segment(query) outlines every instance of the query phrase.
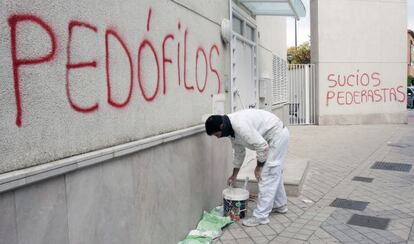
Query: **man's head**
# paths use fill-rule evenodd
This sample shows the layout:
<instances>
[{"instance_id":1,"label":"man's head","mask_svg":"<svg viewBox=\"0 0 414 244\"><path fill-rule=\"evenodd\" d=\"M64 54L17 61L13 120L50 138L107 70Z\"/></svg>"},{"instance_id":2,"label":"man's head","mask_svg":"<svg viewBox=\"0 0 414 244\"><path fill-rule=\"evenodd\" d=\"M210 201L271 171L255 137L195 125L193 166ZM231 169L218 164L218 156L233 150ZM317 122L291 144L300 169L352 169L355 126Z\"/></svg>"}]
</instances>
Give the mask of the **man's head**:
<instances>
[{"instance_id":1,"label":"man's head","mask_svg":"<svg viewBox=\"0 0 414 244\"><path fill-rule=\"evenodd\" d=\"M209 136L213 135L217 137L218 138L222 137L223 121L223 116L219 115L212 115L206 120L205 125L206 132Z\"/></svg>"}]
</instances>

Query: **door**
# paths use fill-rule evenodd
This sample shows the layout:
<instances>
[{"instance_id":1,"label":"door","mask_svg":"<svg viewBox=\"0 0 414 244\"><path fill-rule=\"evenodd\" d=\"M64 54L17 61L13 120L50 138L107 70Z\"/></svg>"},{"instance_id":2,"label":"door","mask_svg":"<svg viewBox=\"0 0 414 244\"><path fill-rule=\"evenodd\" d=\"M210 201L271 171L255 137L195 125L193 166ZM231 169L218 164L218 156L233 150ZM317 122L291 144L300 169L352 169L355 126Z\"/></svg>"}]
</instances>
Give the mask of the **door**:
<instances>
[{"instance_id":1,"label":"door","mask_svg":"<svg viewBox=\"0 0 414 244\"><path fill-rule=\"evenodd\" d=\"M253 19L241 9L234 5L233 7L232 20L231 61L231 90L232 94L231 99L232 112L247 108L258 108L259 103L258 90L257 67L256 25Z\"/></svg>"}]
</instances>

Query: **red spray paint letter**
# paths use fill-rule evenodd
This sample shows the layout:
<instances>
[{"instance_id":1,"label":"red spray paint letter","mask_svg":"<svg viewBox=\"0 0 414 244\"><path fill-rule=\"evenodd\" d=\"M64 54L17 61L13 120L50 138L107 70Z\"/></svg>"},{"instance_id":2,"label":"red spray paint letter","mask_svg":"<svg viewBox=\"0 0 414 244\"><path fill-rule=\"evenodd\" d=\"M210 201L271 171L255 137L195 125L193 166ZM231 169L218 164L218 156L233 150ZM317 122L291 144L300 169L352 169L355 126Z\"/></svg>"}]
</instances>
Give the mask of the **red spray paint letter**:
<instances>
[{"instance_id":1,"label":"red spray paint letter","mask_svg":"<svg viewBox=\"0 0 414 244\"><path fill-rule=\"evenodd\" d=\"M218 82L218 93L220 93L221 89L221 82L220 77L218 72L212 65L212 52L214 49L217 53L217 55L221 55L220 54L219 50L216 44L212 45L212 46L210 50L209 56L209 60L210 70L214 73L216 74Z\"/></svg>"},{"instance_id":2,"label":"red spray paint letter","mask_svg":"<svg viewBox=\"0 0 414 244\"><path fill-rule=\"evenodd\" d=\"M143 96L146 101L152 101L156 96L158 92L159 86L159 80L160 76L159 71L159 63L157 54L154 47L151 42L145 39L141 43L139 47L138 56L138 82ZM142 58L142 52L146 46L150 46L149 47L153 54L156 62L157 68L157 79L156 88L154 92L151 96L148 96L145 91L144 87L142 83L142 72L141 68Z\"/></svg>"},{"instance_id":3,"label":"red spray paint letter","mask_svg":"<svg viewBox=\"0 0 414 244\"><path fill-rule=\"evenodd\" d=\"M130 101L133 89L133 65L131 55L125 43L122 39L114 30L108 29L105 34L105 45L106 53L105 57L106 61L106 69L107 91L107 100L109 104L115 107L120 108L125 107L129 102ZM121 102L116 102L112 97L111 89L110 76L110 72L109 51L109 36L112 35L120 43L126 54L127 55L130 67L130 85L128 95L125 101Z\"/></svg>"},{"instance_id":4,"label":"red spray paint letter","mask_svg":"<svg viewBox=\"0 0 414 244\"><path fill-rule=\"evenodd\" d=\"M166 94L166 63L172 64L172 60L171 59L166 57L165 52L165 48L166 42L170 39L174 40L174 36L173 34L169 34L164 38L162 46L163 64L163 94Z\"/></svg>"},{"instance_id":5,"label":"red spray paint letter","mask_svg":"<svg viewBox=\"0 0 414 244\"><path fill-rule=\"evenodd\" d=\"M76 69L90 67L96 68L97 64L95 60L93 61L87 62L71 63L70 59L71 55L71 46L73 31L74 27L80 27L89 29L97 33L97 27L82 22L76 21L71 21L68 26L68 30L69 34L67 46L67 53L66 76L66 91L68 100L71 106L75 111L83 113L89 113L94 111L98 109L98 102L88 107L82 107L74 102L71 96L70 88L70 84L69 73L71 69Z\"/></svg>"},{"instance_id":6,"label":"red spray paint letter","mask_svg":"<svg viewBox=\"0 0 414 244\"><path fill-rule=\"evenodd\" d=\"M184 35L184 85L186 89L190 90L194 90L194 86L189 86L187 83L187 77L186 73L187 67L187 39L188 31L186 28Z\"/></svg>"},{"instance_id":7,"label":"red spray paint letter","mask_svg":"<svg viewBox=\"0 0 414 244\"><path fill-rule=\"evenodd\" d=\"M197 88L201 94L203 92L206 86L207 82L208 74L207 63L207 59L206 54L203 48L199 47L197 50L196 55L196 70L195 75ZM198 65L199 53L201 52L204 58L205 64L205 78L203 87L200 88L198 80Z\"/></svg>"},{"instance_id":8,"label":"red spray paint letter","mask_svg":"<svg viewBox=\"0 0 414 244\"><path fill-rule=\"evenodd\" d=\"M23 65L34 65L43 63L48 62L52 60L56 52L57 46L56 37L51 27L44 21L38 17L33 15L13 15L8 18L8 23L10 27L11 37L11 51L12 63L14 79L14 85L16 104L17 111L16 120L16 125L21 128L22 122L22 106L21 101L20 88L19 67ZM19 22L30 22L38 25L46 31L50 38L51 48L49 52L43 56L35 58L19 58L17 55L17 26Z\"/></svg>"}]
</instances>

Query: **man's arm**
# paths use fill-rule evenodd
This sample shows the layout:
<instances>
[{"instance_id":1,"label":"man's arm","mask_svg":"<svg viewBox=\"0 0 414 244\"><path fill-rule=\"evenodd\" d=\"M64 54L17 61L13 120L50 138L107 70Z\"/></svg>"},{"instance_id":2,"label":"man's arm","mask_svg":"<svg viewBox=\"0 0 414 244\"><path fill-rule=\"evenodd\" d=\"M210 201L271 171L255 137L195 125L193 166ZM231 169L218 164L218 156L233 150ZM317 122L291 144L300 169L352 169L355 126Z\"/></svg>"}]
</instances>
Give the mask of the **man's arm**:
<instances>
[{"instance_id":1,"label":"man's arm","mask_svg":"<svg viewBox=\"0 0 414 244\"><path fill-rule=\"evenodd\" d=\"M240 145L236 144L232 141L232 144L234 152L233 166L234 166L232 175L229 178L227 183L232 186L236 179L241 166L244 161L246 153L246 149Z\"/></svg>"}]
</instances>

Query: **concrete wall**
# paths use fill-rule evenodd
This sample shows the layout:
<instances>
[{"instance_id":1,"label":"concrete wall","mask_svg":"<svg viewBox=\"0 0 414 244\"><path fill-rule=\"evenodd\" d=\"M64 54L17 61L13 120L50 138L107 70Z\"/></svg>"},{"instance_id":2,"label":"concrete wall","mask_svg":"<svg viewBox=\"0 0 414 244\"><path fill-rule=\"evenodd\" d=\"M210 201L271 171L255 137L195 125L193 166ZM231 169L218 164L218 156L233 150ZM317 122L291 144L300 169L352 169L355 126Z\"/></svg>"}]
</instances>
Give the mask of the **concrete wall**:
<instances>
[{"instance_id":1,"label":"concrete wall","mask_svg":"<svg viewBox=\"0 0 414 244\"><path fill-rule=\"evenodd\" d=\"M25 187L0 194L0 243L9 244L39 244L74 243L78 244L149 243L176 243L184 238L188 231L195 227L203 212L222 203L221 193L228 175L227 163L229 142L206 137L204 133L181 140L124 157L50 179Z\"/></svg>"},{"instance_id":2,"label":"concrete wall","mask_svg":"<svg viewBox=\"0 0 414 244\"><path fill-rule=\"evenodd\" d=\"M224 80L228 75L229 53L220 36L220 23L223 18L229 18L228 1L214 0L206 2L161 0L155 1L72 0L68 1L23 0L19 1L1 1L0 6L0 136L0 243L14 244L99 243L175 243L185 237L189 230L195 227L203 212L221 203L221 193L231 168L230 143L208 137L198 128L203 114L211 113L213 94L222 93ZM189 127L192 133L183 133ZM165 134L171 134L167 140Z\"/></svg>"},{"instance_id":3,"label":"concrete wall","mask_svg":"<svg viewBox=\"0 0 414 244\"><path fill-rule=\"evenodd\" d=\"M312 54L312 62L317 65L317 74L319 98L319 124L349 124L372 123L406 123L405 69L406 55L406 1L386 1L342 0L335 1L325 0L312 0L311 5Z\"/></svg>"},{"instance_id":4,"label":"concrete wall","mask_svg":"<svg viewBox=\"0 0 414 244\"><path fill-rule=\"evenodd\" d=\"M167 0L151 1L74 0L68 1L23 0L19 1L1 1L0 6L0 58L1 62L0 75L0 135L1 173L40 164L67 157L200 124L202 115L211 112L211 95L222 92L223 77L227 76L224 64L227 60L228 50L222 44L219 31L221 19L229 16L228 1L216 0L203 4L196 4L192 1L171 1Z\"/></svg>"}]
</instances>

